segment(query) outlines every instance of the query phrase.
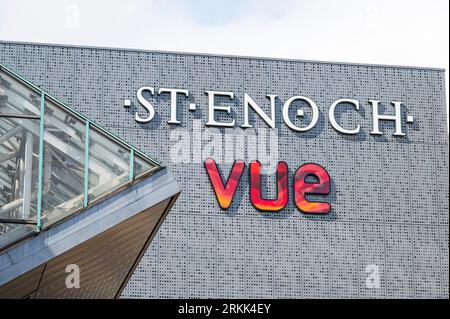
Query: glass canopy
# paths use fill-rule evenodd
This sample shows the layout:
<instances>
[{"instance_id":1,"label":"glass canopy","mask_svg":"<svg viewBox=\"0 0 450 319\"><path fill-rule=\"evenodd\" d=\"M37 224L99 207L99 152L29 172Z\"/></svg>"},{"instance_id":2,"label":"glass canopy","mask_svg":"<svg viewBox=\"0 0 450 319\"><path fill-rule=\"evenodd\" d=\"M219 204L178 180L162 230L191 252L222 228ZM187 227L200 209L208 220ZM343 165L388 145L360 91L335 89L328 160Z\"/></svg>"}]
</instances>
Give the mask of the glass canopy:
<instances>
[{"instance_id":1,"label":"glass canopy","mask_svg":"<svg viewBox=\"0 0 450 319\"><path fill-rule=\"evenodd\" d=\"M151 174L163 166L113 135L21 77L0 64L0 250L69 216L86 208L138 180Z\"/></svg>"}]
</instances>

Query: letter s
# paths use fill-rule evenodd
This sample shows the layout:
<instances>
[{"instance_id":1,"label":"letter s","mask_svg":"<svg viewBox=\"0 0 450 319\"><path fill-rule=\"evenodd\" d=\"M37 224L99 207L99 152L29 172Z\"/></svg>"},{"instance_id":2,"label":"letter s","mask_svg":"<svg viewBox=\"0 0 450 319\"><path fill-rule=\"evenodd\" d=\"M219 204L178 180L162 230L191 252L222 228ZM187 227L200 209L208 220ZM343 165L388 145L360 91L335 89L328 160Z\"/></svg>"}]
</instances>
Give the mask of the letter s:
<instances>
[{"instance_id":1,"label":"letter s","mask_svg":"<svg viewBox=\"0 0 450 319\"><path fill-rule=\"evenodd\" d=\"M138 89L137 94L137 98L139 103L148 111L149 115L145 118L141 118L137 112L135 114L135 118L136 122L143 123L150 122L153 118L155 114L154 108L152 104L143 97L143 92L145 91L149 91L153 96L154 92L154 88L150 87L142 87Z\"/></svg>"}]
</instances>

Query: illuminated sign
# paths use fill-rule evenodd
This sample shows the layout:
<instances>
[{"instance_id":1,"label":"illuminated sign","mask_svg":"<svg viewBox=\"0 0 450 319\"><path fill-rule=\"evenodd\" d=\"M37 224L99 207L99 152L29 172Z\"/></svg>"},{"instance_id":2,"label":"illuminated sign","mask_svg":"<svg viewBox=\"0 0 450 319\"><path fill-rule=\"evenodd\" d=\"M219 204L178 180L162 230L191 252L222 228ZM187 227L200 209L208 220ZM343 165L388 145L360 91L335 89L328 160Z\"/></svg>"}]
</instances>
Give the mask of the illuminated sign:
<instances>
[{"instance_id":1,"label":"illuminated sign","mask_svg":"<svg viewBox=\"0 0 450 319\"><path fill-rule=\"evenodd\" d=\"M220 116L219 120L217 114L221 113L230 115L232 111L231 106L218 103L217 99L235 101L235 92L217 91L204 91L208 98L208 103L206 107L207 121L203 124L208 127L231 128L239 127L243 129L252 128L249 112L252 112L266 123L269 129L274 129L277 122L276 115L276 108L278 96L274 94L266 94L271 111L265 112L251 96L244 92L242 102L242 119ZM308 200L308 195L326 195L330 193L330 178L328 172L320 165L309 163L298 168L294 177L294 204L301 212L309 214L328 214L332 206L326 202L319 202ZM282 210L288 202L288 168L285 162L278 162L276 170L277 174L277 194L275 199L263 198L261 190L261 162L253 161L249 164L250 200L255 208L261 211L273 212ZM313 100L305 96L297 95L289 98L283 102L281 111L282 121L290 129L297 132L307 132L315 127L319 119L319 108ZM410 124L414 122L414 116L405 114L402 101L384 101L382 108L381 101L373 99L367 99L372 109L370 135L384 135L379 125L383 121L390 121L395 123L394 137L405 136L404 129L404 123ZM242 175L245 169L245 163L241 160L235 161L225 184L220 174L214 159L209 158L204 161L204 165L210 180L220 207L225 210L229 208L232 202ZM167 123L173 125L182 125L177 115L178 99L189 97L189 91L185 89L163 88L156 89L150 86L145 86L138 89L137 94L137 101L147 113L143 118L136 110L134 116L137 123L148 123L155 117L155 110L151 102L143 96L150 96L168 94L170 99L170 117ZM347 112L351 106L351 111L358 113L360 109L360 101L352 98L342 98L334 101L329 107L326 117L333 129L340 133L348 135L356 135L363 129L356 121L352 127L345 127L340 123L338 114L342 112L344 106ZM297 118L306 118L308 124L295 125L292 113ZM188 111L196 111L199 106L194 103L188 103ZM389 115L382 113L380 109L387 108L389 104L392 109ZM124 100L124 107L131 107L131 100ZM312 183L308 176L313 176L317 182ZM291 110L297 105L294 114ZM293 102L302 102L301 106ZM307 117L305 107L309 110Z\"/></svg>"},{"instance_id":2,"label":"illuminated sign","mask_svg":"<svg viewBox=\"0 0 450 319\"><path fill-rule=\"evenodd\" d=\"M306 198L307 195L326 195L330 193L330 178L328 173L322 166L315 164L309 163L299 167L296 172L294 178L294 201L296 206L301 212L309 214L327 214L331 209L331 205L326 202L319 202L311 201ZM260 171L261 165L259 161L252 161L249 168L250 186L250 201L255 208L261 211L273 212L282 210L286 205L288 201L288 165L284 162L279 162L277 168L277 196L273 199L265 199L262 197L261 182L261 175ZM245 163L240 160L235 161L232 167L227 180L225 184L214 159L209 158L205 160L204 165L220 207L225 210L229 208L232 202L245 167ZM308 176L313 176L318 182L306 182Z\"/></svg>"},{"instance_id":3,"label":"illuminated sign","mask_svg":"<svg viewBox=\"0 0 450 319\"><path fill-rule=\"evenodd\" d=\"M291 97L284 102L282 108L282 119L285 125L294 131L301 132L307 132L315 127L319 118L319 109L316 103L311 99L301 95ZM177 102L181 95L185 98L189 96L189 91L185 89L161 88L157 91L152 87L145 86L138 89L137 94L137 100L140 105L147 113L147 117L141 117L136 111L134 115L136 122L141 123L151 122L155 115L155 110L152 104L144 97L144 93L152 95L170 94L170 118L167 123L174 125L180 125L181 123L177 117ZM236 119L218 120L216 116L219 112L230 114L232 110L230 105L220 105L216 104L216 98L226 98L231 101L235 99L235 92L213 91L204 91L208 98L206 126L231 128L237 126ZM403 121L402 110L403 102L397 101L385 101L393 105L394 115L380 114L380 101L373 99L369 99L368 101L372 109L372 126L370 134L375 135L381 135L384 133L380 129L380 121L391 121L395 122L395 129L394 136L405 136L403 129ZM254 100L250 95L244 93L242 105L243 111L243 118L239 126L243 128L251 128L252 125L249 120L249 113L251 108L270 128L275 129L276 117L276 111L275 113L277 95L271 94L266 95L269 100L270 106L270 114L265 113L261 107ZM352 135L358 134L361 130L360 124L353 127L344 127L338 123L336 116L337 110L345 105L352 106L355 112L359 112L360 108L360 101L349 98L342 98L333 102L329 108L327 117L333 129L343 134ZM307 105L311 112L308 125L304 126L298 126L294 124L290 115L290 111L295 101L301 101ZM301 118L305 117L304 109L299 107L296 111L295 116ZM406 115L406 123L410 124L414 122L414 117L410 115ZM194 103L190 103L188 107L189 111L195 111L198 106ZM124 107L131 107L131 100L124 100Z\"/></svg>"}]
</instances>

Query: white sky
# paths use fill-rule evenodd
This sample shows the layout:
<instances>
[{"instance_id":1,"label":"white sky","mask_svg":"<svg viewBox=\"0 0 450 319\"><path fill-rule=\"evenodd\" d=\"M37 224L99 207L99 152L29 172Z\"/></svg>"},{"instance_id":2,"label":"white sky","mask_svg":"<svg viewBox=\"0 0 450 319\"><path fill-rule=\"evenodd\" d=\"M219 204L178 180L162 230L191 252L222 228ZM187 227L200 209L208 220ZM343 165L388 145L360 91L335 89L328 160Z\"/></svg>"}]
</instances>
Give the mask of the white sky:
<instances>
[{"instance_id":1,"label":"white sky","mask_svg":"<svg viewBox=\"0 0 450 319\"><path fill-rule=\"evenodd\" d=\"M161 50L292 58L314 60L437 67L449 69L449 0L233 0L228 1L198 0L132 0L128 1L106 0L28 0L0 0L0 40L6 40ZM448 71L446 76L448 104Z\"/></svg>"}]
</instances>

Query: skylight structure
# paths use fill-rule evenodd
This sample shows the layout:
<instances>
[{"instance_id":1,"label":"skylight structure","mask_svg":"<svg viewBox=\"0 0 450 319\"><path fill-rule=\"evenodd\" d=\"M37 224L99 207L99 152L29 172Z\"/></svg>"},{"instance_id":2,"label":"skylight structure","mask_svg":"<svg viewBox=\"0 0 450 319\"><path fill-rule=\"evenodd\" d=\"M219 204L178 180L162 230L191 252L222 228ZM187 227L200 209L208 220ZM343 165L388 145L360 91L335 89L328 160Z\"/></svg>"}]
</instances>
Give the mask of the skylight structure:
<instances>
[{"instance_id":1,"label":"skylight structure","mask_svg":"<svg viewBox=\"0 0 450 319\"><path fill-rule=\"evenodd\" d=\"M83 116L7 68L0 64L0 251L85 209L141 179L152 174L162 168L160 164Z\"/></svg>"}]
</instances>

